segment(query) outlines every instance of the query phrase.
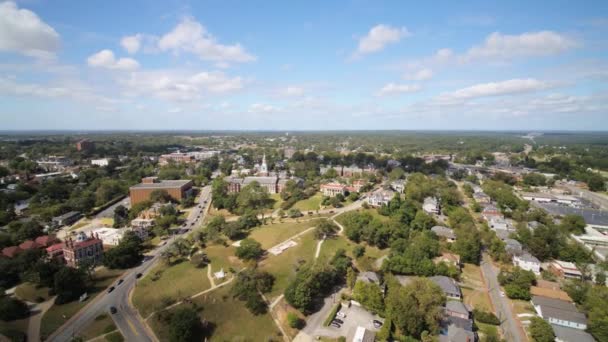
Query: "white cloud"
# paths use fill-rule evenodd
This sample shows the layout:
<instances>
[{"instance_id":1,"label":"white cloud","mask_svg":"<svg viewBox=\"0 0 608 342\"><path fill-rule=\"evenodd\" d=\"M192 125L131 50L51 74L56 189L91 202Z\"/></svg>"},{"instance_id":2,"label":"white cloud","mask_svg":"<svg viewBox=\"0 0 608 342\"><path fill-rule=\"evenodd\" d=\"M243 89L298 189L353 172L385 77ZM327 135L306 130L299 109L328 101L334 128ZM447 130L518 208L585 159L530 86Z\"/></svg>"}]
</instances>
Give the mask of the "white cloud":
<instances>
[{"instance_id":1,"label":"white cloud","mask_svg":"<svg viewBox=\"0 0 608 342\"><path fill-rule=\"evenodd\" d=\"M237 43L233 45L224 45L217 42L215 37L208 32L204 26L192 18L186 17L170 32L162 36L158 42L158 46L161 51L171 51L175 53L184 52L193 53L203 60L219 62L249 62L254 61L256 57L248 53L241 45Z\"/></svg>"},{"instance_id":2,"label":"white cloud","mask_svg":"<svg viewBox=\"0 0 608 342\"><path fill-rule=\"evenodd\" d=\"M370 30L367 34L359 40L357 54L367 54L377 52L383 50L387 45L399 42L401 39L411 35L411 34L405 27L397 28L381 24L373 27Z\"/></svg>"},{"instance_id":3,"label":"white cloud","mask_svg":"<svg viewBox=\"0 0 608 342\"><path fill-rule=\"evenodd\" d=\"M20 53L24 55L36 57L52 57L58 51L60 44L60 36L53 28L44 22L32 11L25 9L19 9L15 3L11 1L0 3L0 50Z\"/></svg>"},{"instance_id":4,"label":"white cloud","mask_svg":"<svg viewBox=\"0 0 608 342\"><path fill-rule=\"evenodd\" d=\"M287 96L300 96L304 95L305 91L302 87L294 86L288 86L281 91L281 94Z\"/></svg>"},{"instance_id":5,"label":"white cloud","mask_svg":"<svg viewBox=\"0 0 608 342\"><path fill-rule=\"evenodd\" d=\"M139 63L135 60L131 58L122 58L116 59L113 52L107 49L104 49L95 54L88 57L87 61L88 65L92 67L96 67L119 70L134 70L139 67Z\"/></svg>"},{"instance_id":6,"label":"white cloud","mask_svg":"<svg viewBox=\"0 0 608 342\"><path fill-rule=\"evenodd\" d=\"M514 79L504 81L479 84L468 87L438 96L440 100L464 100L482 97L507 95L512 94L532 92L543 90L550 88L552 84L534 79Z\"/></svg>"},{"instance_id":7,"label":"white cloud","mask_svg":"<svg viewBox=\"0 0 608 342\"><path fill-rule=\"evenodd\" d=\"M423 68L411 73L405 75L405 79L409 80L418 81L423 81L431 79L433 76L433 72L431 69L427 68Z\"/></svg>"},{"instance_id":8,"label":"white cloud","mask_svg":"<svg viewBox=\"0 0 608 342\"><path fill-rule=\"evenodd\" d=\"M129 54L133 54L137 53L140 49L142 43L143 35L139 33L131 36L126 36L121 39L121 45Z\"/></svg>"},{"instance_id":9,"label":"white cloud","mask_svg":"<svg viewBox=\"0 0 608 342\"><path fill-rule=\"evenodd\" d=\"M255 103L250 105L249 109L249 113L258 114L268 114L277 112L280 109L270 104Z\"/></svg>"},{"instance_id":10,"label":"white cloud","mask_svg":"<svg viewBox=\"0 0 608 342\"><path fill-rule=\"evenodd\" d=\"M396 95L399 94L417 92L421 90L421 87L418 85L398 84L392 83L388 83L375 94L378 96Z\"/></svg>"},{"instance_id":11,"label":"white cloud","mask_svg":"<svg viewBox=\"0 0 608 342\"><path fill-rule=\"evenodd\" d=\"M540 31L538 32L528 32L518 35L505 35L498 32L494 32L488 36L482 45L475 46L468 50L464 57L465 61L477 59L509 59L514 57L537 56L543 56L554 55L576 47L579 44L574 40L564 35L551 31Z\"/></svg>"},{"instance_id":12,"label":"white cloud","mask_svg":"<svg viewBox=\"0 0 608 342\"><path fill-rule=\"evenodd\" d=\"M173 101L183 101L187 102L199 99L206 93L212 93L219 94L230 93L244 88L245 81L240 77L230 77L222 72L203 72L193 73L189 71L159 70L157 71L142 71L132 73L128 79L121 82L128 88L128 95L137 96L144 94L148 94L161 99Z\"/></svg>"}]
</instances>

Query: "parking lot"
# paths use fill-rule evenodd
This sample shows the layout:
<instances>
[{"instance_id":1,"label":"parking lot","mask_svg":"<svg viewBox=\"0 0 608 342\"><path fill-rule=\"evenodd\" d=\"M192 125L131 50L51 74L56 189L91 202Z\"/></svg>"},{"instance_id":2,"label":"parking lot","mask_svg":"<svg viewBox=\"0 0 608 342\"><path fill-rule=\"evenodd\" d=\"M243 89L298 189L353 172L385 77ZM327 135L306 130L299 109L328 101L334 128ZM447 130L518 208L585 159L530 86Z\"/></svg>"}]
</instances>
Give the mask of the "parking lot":
<instances>
[{"instance_id":1,"label":"parking lot","mask_svg":"<svg viewBox=\"0 0 608 342\"><path fill-rule=\"evenodd\" d=\"M322 336L332 338L337 338L341 336L345 336L347 341L351 341L355 334L357 327L361 326L371 331L377 332L379 329L374 327L372 320L385 321L378 316L371 313L363 308L356 305L352 305L348 308L343 307L338 311L345 314L344 318L338 318L343 321L339 328L332 326L323 326L323 323L329 311L323 310L320 311L327 314L326 315L318 318L322 318L324 319L312 320L305 329L307 334L313 337Z\"/></svg>"}]
</instances>

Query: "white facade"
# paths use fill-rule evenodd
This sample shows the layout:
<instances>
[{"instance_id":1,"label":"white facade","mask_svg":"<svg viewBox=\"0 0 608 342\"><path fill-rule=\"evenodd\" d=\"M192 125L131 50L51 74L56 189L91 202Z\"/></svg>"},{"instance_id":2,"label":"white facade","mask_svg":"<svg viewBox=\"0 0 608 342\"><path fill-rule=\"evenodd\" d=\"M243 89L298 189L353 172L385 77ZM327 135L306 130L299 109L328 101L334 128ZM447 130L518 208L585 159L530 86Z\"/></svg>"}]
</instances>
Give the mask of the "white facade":
<instances>
[{"instance_id":1,"label":"white facade","mask_svg":"<svg viewBox=\"0 0 608 342\"><path fill-rule=\"evenodd\" d=\"M424 211L429 214L439 214L439 207L437 199L433 197L428 197L424 199L423 208Z\"/></svg>"},{"instance_id":2,"label":"white facade","mask_svg":"<svg viewBox=\"0 0 608 342\"><path fill-rule=\"evenodd\" d=\"M125 229L101 228L93 229L93 233L99 236L102 241L103 245L115 246L119 244L127 230Z\"/></svg>"},{"instance_id":3,"label":"white facade","mask_svg":"<svg viewBox=\"0 0 608 342\"><path fill-rule=\"evenodd\" d=\"M109 159L105 158L101 158L103 159L95 159L91 160L91 164L94 165L101 166L99 167L104 167L108 165L109 163Z\"/></svg>"},{"instance_id":4,"label":"white facade","mask_svg":"<svg viewBox=\"0 0 608 342\"><path fill-rule=\"evenodd\" d=\"M540 269L541 265L539 260L535 257L527 253L518 256L517 255L513 256L513 264L523 269L524 270L531 271L537 275L540 275Z\"/></svg>"}]
</instances>

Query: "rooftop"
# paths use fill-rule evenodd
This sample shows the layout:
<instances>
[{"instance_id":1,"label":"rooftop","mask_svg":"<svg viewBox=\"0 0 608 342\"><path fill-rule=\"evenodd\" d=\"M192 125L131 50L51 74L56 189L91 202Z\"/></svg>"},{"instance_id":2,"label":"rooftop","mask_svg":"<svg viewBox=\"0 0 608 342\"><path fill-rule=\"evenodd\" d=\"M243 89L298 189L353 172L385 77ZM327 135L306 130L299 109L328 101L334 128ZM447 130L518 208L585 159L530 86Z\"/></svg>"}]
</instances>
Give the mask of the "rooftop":
<instances>
[{"instance_id":1,"label":"rooftop","mask_svg":"<svg viewBox=\"0 0 608 342\"><path fill-rule=\"evenodd\" d=\"M164 180L154 183L140 183L129 188L134 189L132 188L140 189L152 189L175 188L180 188L186 185L192 181L190 180Z\"/></svg>"},{"instance_id":2,"label":"rooftop","mask_svg":"<svg viewBox=\"0 0 608 342\"><path fill-rule=\"evenodd\" d=\"M575 323L586 324L587 320L584 314L579 312L576 307L572 302L541 296L533 296L532 303L536 306L540 306L543 318L553 318Z\"/></svg>"}]
</instances>

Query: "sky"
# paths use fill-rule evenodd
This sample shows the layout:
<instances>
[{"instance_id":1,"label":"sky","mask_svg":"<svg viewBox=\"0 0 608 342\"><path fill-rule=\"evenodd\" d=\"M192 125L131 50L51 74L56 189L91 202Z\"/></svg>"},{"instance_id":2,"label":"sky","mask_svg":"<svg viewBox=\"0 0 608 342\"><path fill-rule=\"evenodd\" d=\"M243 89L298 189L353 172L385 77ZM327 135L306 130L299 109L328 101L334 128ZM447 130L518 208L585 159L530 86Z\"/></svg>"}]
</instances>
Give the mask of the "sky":
<instances>
[{"instance_id":1,"label":"sky","mask_svg":"<svg viewBox=\"0 0 608 342\"><path fill-rule=\"evenodd\" d=\"M376 129L441 130L608 130L608 1L258 1L97 1L37 0L0 2L0 130L372 130Z\"/></svg>"}]
</instances>

